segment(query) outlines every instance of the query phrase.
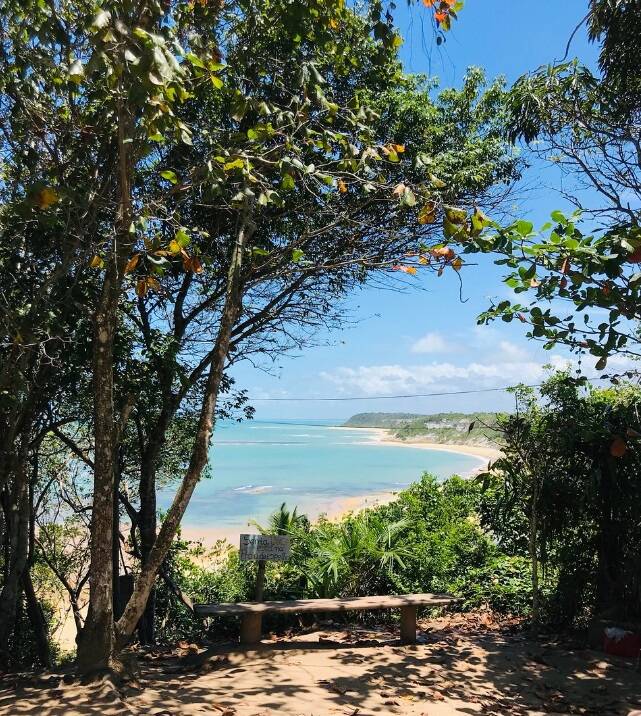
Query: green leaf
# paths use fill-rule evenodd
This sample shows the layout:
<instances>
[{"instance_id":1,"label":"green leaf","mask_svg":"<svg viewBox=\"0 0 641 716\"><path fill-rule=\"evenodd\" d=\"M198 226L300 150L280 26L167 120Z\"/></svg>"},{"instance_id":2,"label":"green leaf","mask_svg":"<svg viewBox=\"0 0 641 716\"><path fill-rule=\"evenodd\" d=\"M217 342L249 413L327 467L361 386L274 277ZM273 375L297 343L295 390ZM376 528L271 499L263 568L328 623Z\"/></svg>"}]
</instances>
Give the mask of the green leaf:
<instances>
[{"instance_id":1,"label":"green leaf","mask_svg":"<svg viewBox=\"0 0 641 716\"><path fill-rule=\"evenodd\" d=\"M178 177L174 171L168 169L160 172L160 176L167 180L174 185L178 183Z\"/></svg>"},{"instance_id":2,"label":"green leaf","mask_svg":"<svg viewBox=\"0 0 641 716\"><path fill-rule=\"evenodd\" d=\"M285 190L291 190L295 189L295 182L293 176L290 174L285 174L282 180L281 184L281 188Z\"/></svg>"},{"instance_id":3,"label":"green leaf","mask_svg":"<svg viewBox=\"0 0 641 716\"><path fill-rule=\"evenodd\" d=\"M295 262L299 262L303 257L304 256L304 252L300 249L297 248L292 250L292 261Z\"/></svg>"},{"instance_id":4,"label":"green leaf","mask_svg":"<svg viewBox=\"0 0 641 716\"><path fill-rule=\"evenodd\" d=\"M229 171L237 169L244 169L245 164L242 158L236 158L235 160L225 163L223 167L225 171Z\"/></svg>"},{"instance_id":5,"label":"green leaf","mask_svg":"<svg viewBox=\"0 0 641 716\"><path fill-rule=\"evenodd\" d=\"M204 69L206 69L206 66L203 60L192 52L190 52L185 56L192 66Z\"/></svg>"},{"instance_id":6,"label":"green leaf","mask_svg":"<svg viewBox=\"0 0 641 716\"><path fill-rule=\"evenodd\" d=\"M403 191L402 200L402 204L409 206L414 206L416 203L416 197L414 193L411 189L407 188Z\"/></svg>"},{"instance_id":7,"label":"green leaf","mask_svg":"<svg viewBox=\"0 0 641 716\"><path fill-rule=\"evenodd\" d=\"M519 234L524 237L528 236L533 230L533 223L529 221L523 220L519 220L516 225L516 228Z\"/></svg>"},{"instance_id":8,"label":"green leaf","mask_svg":"<svg viewBox=\"0 0 641 716\"><path fill-rule=\"evenodd\" d=\"M210 78L211 82L213 86L217 89L221 89L224 85L223 81L216 75L211 73Z\"/></svg>"},{"instance_id":9,"label":"green leaf","mask_svg":"<svg viewBox=\"0 0 641 716\"><path fill-rule=\"evenodd\" d=\"M175 240L181 248L185 248L191 243L191 239L184 228L180 228L175 236Z\"/></svg>"},{"instance_id":10,"label":"green leaf","mask_svg":"<svg viewBox=\"0 0 641 716\"><path fill-rule=\"evenodd\" d=\"M568 221L567 220L565 216L561 211L557 210L556 210L551 213L551 217L555 222L564 224Z\"/></svg>"},{"instance_id":11,"label":"green leaf","mask_svg":"<svg viewBox=\"0 0 641 716\"><path fill-rule=\"evenodd\" d=\"M444 211L448 221L454 224L464 224L467 218L467 212L463 209L457 207L449 206L444 206Z\"/></svg>"}]
</instances>

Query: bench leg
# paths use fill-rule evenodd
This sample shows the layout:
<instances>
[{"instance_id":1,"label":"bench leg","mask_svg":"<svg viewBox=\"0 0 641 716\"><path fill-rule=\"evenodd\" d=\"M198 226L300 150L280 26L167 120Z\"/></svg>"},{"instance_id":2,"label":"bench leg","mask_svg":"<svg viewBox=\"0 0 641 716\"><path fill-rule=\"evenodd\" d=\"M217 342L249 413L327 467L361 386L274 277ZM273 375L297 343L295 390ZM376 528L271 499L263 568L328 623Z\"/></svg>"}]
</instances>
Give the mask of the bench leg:
<instances>
[{"instance_id":1,"label":"bench leg","mask_svg":"<svg viewBox=\"0 0 641 716\"><path fill-rule=\"evenodd\" d=\"M245 644L254 644L260 642L262 625L262 615L259 613L247 613L242 616L241 620L240 643Z\"/></svg>"},{"instance_id":2,"label":"bench leg","mask_svg":"<svg viewBox=\"0 0 641 716\"><path fill-rule=\"evenodd\" d=\"M417 611L417 606L405 606L401 608L401 620L400 627L401 641L406 644L412 644L416 643L416 633Z\"/></svg>"}]
</instances>

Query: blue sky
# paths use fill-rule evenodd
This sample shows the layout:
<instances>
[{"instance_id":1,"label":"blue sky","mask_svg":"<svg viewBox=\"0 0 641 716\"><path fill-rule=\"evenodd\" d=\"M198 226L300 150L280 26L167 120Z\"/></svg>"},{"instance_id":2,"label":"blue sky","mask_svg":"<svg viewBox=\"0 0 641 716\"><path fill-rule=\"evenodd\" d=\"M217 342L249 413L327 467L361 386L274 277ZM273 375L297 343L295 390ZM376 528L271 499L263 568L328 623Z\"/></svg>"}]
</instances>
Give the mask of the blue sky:
<instances>
[{"instance_id":1,"label":"blue sky","mask_svg":"<svg viewBox=\"0 0 641 716\"><path fill-rule=\"evenodd\" d=\"M350 297L345 304L358 322L339 333L324 337L331 345L308 349L296 357L284 358L268 373L246 364L233 369L238 386L248 390L258 418L345 418L358 411L438 412L511 409L512 401L506 393L482 393L462 396L335 402L297 402L262 400L266 398L369 396L484 389L542 379L544 363L561 363L567 356L561 351L543 351L540 345L526 340L522 326L499 322L489 326L477 326L476 317L488 304L489 297L508 296L499 279L501 271L488 260L481 260L478 266L469 268L463 275L465 304L459 301L459 285L452 271L438 279L431 275L419 279L416 289L406 291L366 289ZM407 71L438 75L442 86L458 86L469 65L485 67L489 79L504 75L509 83L525 72L562 57L571 33L586 12L586 0L468 0L445 45L438 49L432 40L428 10L420 4L407 9L400 0L396 19L405 39L401 54ZM532 168L524 179L531 188L513 210L539 224L545 223L551 210L566 206L561 197L549 186L555 177L539 165ZM598 49L588 43L584 28L575 37L569 54L593 66ZM586 358L585 369L591 373L591 362Z\"/></svg>"}]
</instances>

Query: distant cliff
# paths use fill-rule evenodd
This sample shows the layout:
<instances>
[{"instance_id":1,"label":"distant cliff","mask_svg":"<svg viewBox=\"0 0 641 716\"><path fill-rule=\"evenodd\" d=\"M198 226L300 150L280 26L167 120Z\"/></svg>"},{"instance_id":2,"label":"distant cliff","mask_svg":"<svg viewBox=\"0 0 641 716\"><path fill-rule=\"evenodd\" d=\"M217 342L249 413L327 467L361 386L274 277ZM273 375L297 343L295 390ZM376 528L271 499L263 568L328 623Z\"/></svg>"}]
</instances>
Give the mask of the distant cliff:
<instances>
[{"instance_id":1,"label":"distant cliff","mask_svg":"<svg viewBox=\"0 0 641 716\"><path fill-rule=\"evenodd\" d=\"M380 413L360 413L351 417L344 423L344 427L353 427L364 428L368 427L389 429L392 435L398 439L410 441L415 440L445 444L463 444L495 446L499 441L499 436L495 429L496 413L444 413L425 415L406 413Z\"/></svg>"}]
</instances>

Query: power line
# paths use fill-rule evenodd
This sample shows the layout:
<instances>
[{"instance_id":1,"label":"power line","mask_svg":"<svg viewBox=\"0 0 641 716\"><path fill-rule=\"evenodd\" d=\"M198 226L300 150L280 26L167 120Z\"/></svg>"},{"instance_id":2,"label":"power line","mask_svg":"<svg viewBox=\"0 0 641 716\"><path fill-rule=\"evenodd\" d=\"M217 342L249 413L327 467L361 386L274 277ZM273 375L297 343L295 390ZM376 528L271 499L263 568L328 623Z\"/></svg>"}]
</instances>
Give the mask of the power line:
<instances>
[{"instance_id":1,"label":"power line","mask_svg":"<svg viewBox=\"0 0 641 716\"><path fill-rule=\"evenodd\" d=\"M517 386L507 386L491 388L425 393L370 396L361 397L357 396L341 397L258 397L249 399L253 402L255 401L272 402L285 402L289 401L302 402L336 402L359 401L387 400L409 398L421 398L477 394L495 392L501 392L509 390ZM588 380L606 380L612 376L604 375L585 378ZM525 387L532 388L538 388L545 384L543 383L525 385Z\"/></svg>"}]
</instances>

